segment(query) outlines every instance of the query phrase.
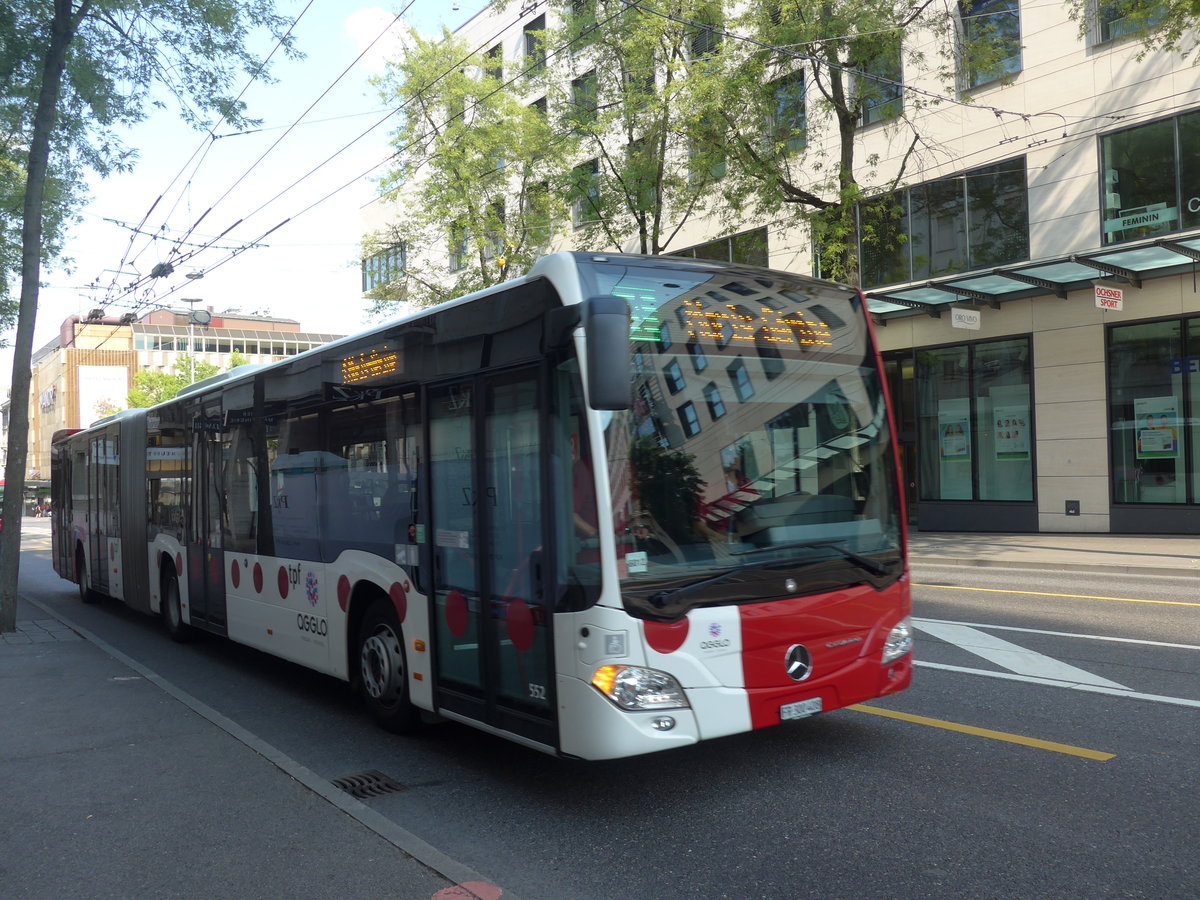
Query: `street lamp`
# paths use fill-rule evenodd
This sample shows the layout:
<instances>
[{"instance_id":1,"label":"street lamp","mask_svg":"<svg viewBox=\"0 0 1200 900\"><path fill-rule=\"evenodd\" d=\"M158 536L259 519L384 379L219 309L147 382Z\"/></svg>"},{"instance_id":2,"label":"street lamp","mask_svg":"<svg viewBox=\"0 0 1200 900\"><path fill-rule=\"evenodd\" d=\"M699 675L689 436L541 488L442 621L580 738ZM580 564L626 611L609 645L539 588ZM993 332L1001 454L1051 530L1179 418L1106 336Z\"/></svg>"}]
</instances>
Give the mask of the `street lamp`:
<instances>
[{"instance_id":1,"label":"street lamp","mask_svg":"<svg viewBox=\"0 0 1200 900\"><path fill-rule=\"evenodd\" d=\"M181 302L190 304L191 308L188 315L189 337L190 383L195 383L195 356L194 329L195 325L207 326L211 321L211 315L207 310L195 308L195 304L202 302L202 298L180 298Z\"/></svg>"}]
</instances>

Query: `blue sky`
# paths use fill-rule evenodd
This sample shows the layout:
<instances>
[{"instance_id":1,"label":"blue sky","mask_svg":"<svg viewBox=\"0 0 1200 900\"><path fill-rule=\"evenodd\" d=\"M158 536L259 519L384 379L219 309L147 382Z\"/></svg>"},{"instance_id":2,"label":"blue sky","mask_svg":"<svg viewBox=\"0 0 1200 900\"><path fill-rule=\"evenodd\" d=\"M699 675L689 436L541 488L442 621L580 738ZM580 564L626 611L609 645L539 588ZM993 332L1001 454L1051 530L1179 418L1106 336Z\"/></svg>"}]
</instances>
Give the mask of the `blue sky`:
<instances>
[{"instance_id":1,"label":"blue sky","mask_svg":"<svg viewBox=\"0 0 1200 900\"><path fill-rule=\"evenodd\" d=\"M351 334L367 324L357 262L361 208L375 197L373 185L366 178L341 191L337 190L388 157L388 124L377 128L285 194L280 194L387 114L367 79L381 68L380 50L394 46L396 26L290 132L286 131L407 5L402 19L427 34L437 34L443 25L455 29L485 7L487 3L420 0L395 6L347 3L343 0L314 0L296 28L297 42L307 59L275 64L276 84L253 83L244 98L251 116L263 119L261 132L234 136L223 126L200 163L184 166L208 138L180 123L174 111L160 112L125 136L140 155L132 174L93 180L82 222L71 231L66 253L76 261L70 273L58 266L44 273L34 351L53 338L66 316L103 306L114 316L130 310L137 299L153 308L152 298L137 294L105 302L110 284L124 289L169 256L173 237L183 236L206 210L210 210L188 240L203 244L242 220L217 247L241 248L285 220L292 219L262 241L267 247L245 250L231 259L229 250L208 249L180 267L174 277L154 281L160 295L177 284L183 287L163 302L175 306L182 297L197 298L218 311L235 308L299 320L305 330ZM294 16L304 9L305 0L277 0L281 13ZM144 228L157 238L132 233L161 195ZM8 383L11 356L4 352L0 380ZM189 271L204 277L187 281L178 275Z\"/></svg>"}]
</instances>

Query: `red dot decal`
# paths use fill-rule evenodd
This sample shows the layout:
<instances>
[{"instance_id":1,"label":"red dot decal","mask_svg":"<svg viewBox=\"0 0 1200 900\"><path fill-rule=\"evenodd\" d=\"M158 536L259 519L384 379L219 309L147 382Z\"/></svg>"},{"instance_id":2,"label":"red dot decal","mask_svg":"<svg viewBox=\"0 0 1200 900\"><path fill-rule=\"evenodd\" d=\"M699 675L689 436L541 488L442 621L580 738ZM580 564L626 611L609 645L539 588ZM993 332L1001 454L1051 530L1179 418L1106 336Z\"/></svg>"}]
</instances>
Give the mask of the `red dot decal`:
<instances>
[{"instance_id":1,"label":"red dot decal","mask_svg":"<svg viewBox=\"0 0 1200 900\"><path fill-rule=\"evenodd\" d=\"M241 573L240 575L240 566L237 560L234 560L231 569L231 579L233 587L236 589L240 586Z\"/></svg>"},{"instance_id":2,"label":"red dot decal","mask_svg":"<svg viewBox=\"0 0 1200 900\"><path fill-rule=\"evenodd\" d=\"M508 604L506 615L506 625L510 640L517 651L523 653L528 651L533 645L535 634L534 622L531 607L521 598L516 598Z\"/></svg>"},{"instance_id":3,"label":"red dot decal","mask_svg":"<svg viewBox=\"0 0 1200 900\"><path fill-rule=\"evenodd\" d=\"M461 637L467 633L469 622L469 614L467 600L463 594L456 590L451 590L446 598L445 617L448 628L454 636Z\"/></svg>"},{"instance_id":4,"label":"red dot decal","mask_svg":"<svg viewBox=\"0 0 1200 900\"><path fill-rule=\"evenodd\" d=\"M351 585L347 576L343 575L339 577L337 588L339 608L344 612L347 611Z\"/></svg>"},{"instance_id":5,"label":"red dot decal","mask_svg":"<svg viewBox=\"0 0 1200 900\"><path fill-rule=\"evenodd\" d=\"M289 584L287 571L286 567L281 566L279 570L277 582L279 591L281 598L286 599L288 595Z\"/></svg>"},{"instance_id":6,"label":"red dot decal","mask_svg":"<svg viewBox=\"0 0 1200 900\"><path fill-rule=\"evenodd\" d=\"M253 582L256 593L261 593L263 589L264 579L262 565L256 562L253 569Z\"/></svg>"},{"instance_id":7,"label":"red dot decal","mask_svg":"<svg viewBox=\"0 0 1200 900\"><path fill-rule=\"evenodd\" d=\"M407 599L405 587L395 582L390 589L389 594L397 615L399 623L404 623L407 611Z\"/></svg>"},{"instance_id":8,"label":"red dot decal","mask_svg":"<svg viewBox=\"0 0 1200 900\"><path fill-rule=\"evenodd\" d=\"M685 617L677 622L668 624L648 621L644 622L644 629L646 640L650 647L659 653L668 654L678 650L683 644L688 634L689 622Z\"/></svg>"}]
</instances>

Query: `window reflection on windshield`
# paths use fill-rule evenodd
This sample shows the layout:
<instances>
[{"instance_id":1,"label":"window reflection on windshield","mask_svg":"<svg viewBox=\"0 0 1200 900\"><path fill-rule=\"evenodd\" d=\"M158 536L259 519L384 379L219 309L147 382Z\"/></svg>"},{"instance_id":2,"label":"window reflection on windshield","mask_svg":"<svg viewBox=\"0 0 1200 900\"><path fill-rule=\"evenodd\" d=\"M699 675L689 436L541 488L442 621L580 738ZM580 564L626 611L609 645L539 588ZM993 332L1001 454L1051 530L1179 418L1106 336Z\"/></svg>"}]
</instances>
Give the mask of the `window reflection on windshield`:
<instances>
[{"instance_id":1,"label":"window reflection on windshield","mask_svg":"<svg viewBox=\"0 0 1200 900\"><path fill-rule=\"evenodd\" d=\"M634 311L632 409L614 414L605 431L622 577L635 582L692 578L753 560L825 558L840 553L831 541L856 554L896 553L898 530L896 488L883 398L861 312L850 306L853 294L815 283L783 281L771 273L741 273L727 269L685 271L614 265L593 267L592 291L625 297Z\"/></svg>"}]
</instances>

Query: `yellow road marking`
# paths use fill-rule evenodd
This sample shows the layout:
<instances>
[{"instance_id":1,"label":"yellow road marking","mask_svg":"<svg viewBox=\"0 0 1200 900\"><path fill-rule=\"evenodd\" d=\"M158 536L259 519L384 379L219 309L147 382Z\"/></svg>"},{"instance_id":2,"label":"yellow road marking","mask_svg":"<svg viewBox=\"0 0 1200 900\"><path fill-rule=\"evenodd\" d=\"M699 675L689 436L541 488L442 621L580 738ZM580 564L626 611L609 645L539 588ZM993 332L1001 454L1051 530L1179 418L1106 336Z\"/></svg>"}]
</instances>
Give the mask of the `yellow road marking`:
<instances>
[{"instance_id":1,"label":"yellow road marking","mask_svg":"<svg viewBox=\"0 0 1200 900\"><path fill-rule=\"evenodd\" d=\"M847 707L852 710L942 729L1051 751L1099 761L1106 761L1115 758L1115 754L1108 753L1002 732L875 707L858 704Z\"/></svg>"},{"instance_id":2,"label":"yellow road marking","mask_svg":"<svg viewBox=\"0 0 1200 900\"><path fill-rule=\"evenodd\" d=\"M1012 594L1053 597L1075 599L1104 600L1124 602L1142 603L1191 607L1200 607L1200 603L1192 602L1154 600L1118 597L1081 595L1035 591L1022 591L1006 589L994 589L917 583L913 583L913 587Z\"/></svg>"}]
</instances>

